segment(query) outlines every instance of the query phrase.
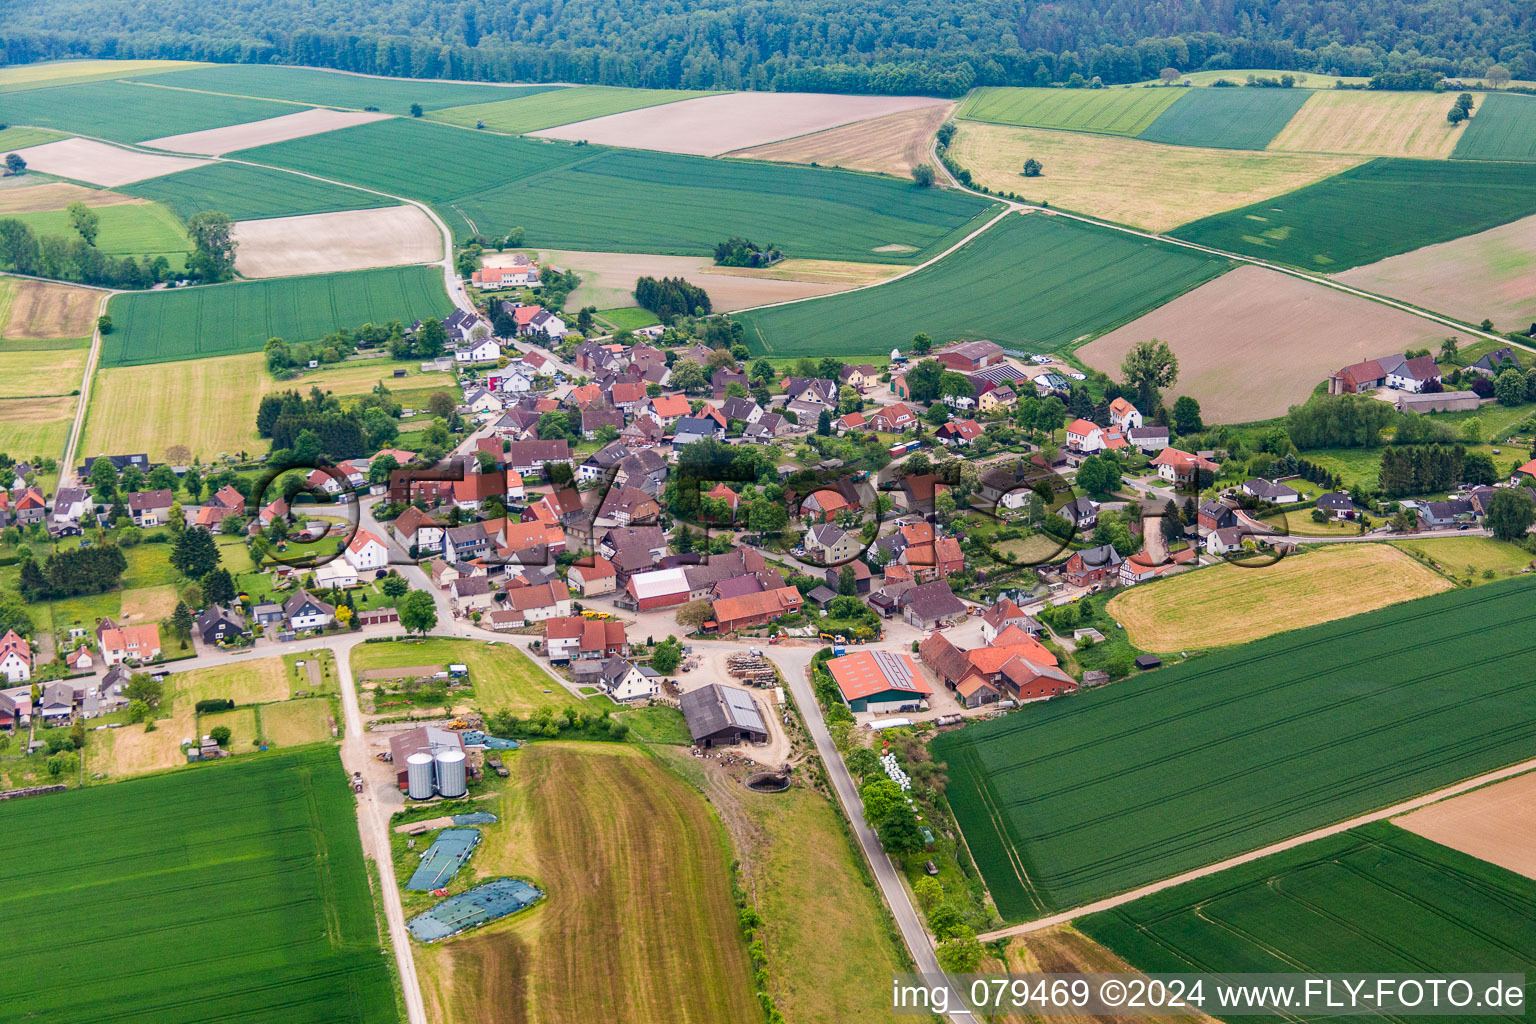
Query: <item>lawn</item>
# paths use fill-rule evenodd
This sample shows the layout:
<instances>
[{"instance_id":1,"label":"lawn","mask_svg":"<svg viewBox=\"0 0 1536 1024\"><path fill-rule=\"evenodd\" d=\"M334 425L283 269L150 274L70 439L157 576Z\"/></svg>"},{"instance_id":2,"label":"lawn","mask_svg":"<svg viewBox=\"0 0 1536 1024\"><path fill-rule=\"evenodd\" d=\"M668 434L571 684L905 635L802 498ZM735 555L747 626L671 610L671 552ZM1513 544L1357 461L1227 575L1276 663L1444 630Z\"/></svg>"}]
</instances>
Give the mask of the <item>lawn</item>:
<instances>
[{"instance_id":1,"label":"lawn","mask_svg":"<svg viewBox=\"0 0 1536 1024\"><path fill-rule=\"evenodd\" d=\"M264 705L259 709L262 735L270 743L277 746L295 746L331 740L332 702L326 698L316 697Z\"/></svg>"},{"instance_id":2,"label":"lawn","mask_svg":"<svg viewBox=\"0 0 1536 1024\"><path fill-rule=\"evenodd\" d=\"M473 128L482 120L486 129L513 134L522 134L612 114L709 95L704 91L636 89L589 85L540 92L537 96L521 96L435 110L431 114L432 119Z\"/></svg>"},{"instance_id":3,"label":"lawn","mask_svg":"<svg viewBox=\"0 0 1536 1024\"><path fill-rule=\"evenodd\" d=\"M1473 117L1466 125L1452 155L1452 159L1536 162L1536 98L1511 94L1483 94L1479 99Z\"/></svg>"},{"instance_id":4,"label":"lawn","mask_svg":"<svg viewBox=\"0 0 1536 1024\"><path fill-rule=\"evenodd\" d=\"M1423 160L1377 159L1286 195L1195 221L1172 232L1178 238L1315 271L1338 271L1492 227L1536 212L1536 166Z\"/></svg>"},{"instance_id":5,"label":"lawn","mask_svg":"<svg viewBox=\"0 0 1536 1024\"><path fill-rule=\"evenodd\" d=\"M261 727L258 715L259 709L255 707L240 707L233 710L197 715L198 732L202 735L209 735L212 729L220 727L229 728L231 735L224 748L234 754L247 754L256 751L261 742Z\"/></svg>"},{"instance_id":6,"label":"lawn","mask_svg":"<svg viewBox=\"0 0 1536 1024\"><path fill-rule=\"evenodd\" d=\"M427 110L510 97L526 96L558 88L550 85L516 86L363 76L312 68L251 64L216 64L152 77L152 84L209 92L357 109L373 107L389 114L407 115L415 102Z\"/></svg>"},{"instance_id":7,"label":"lawn","mask_svg":"<svg viewBox=\"0 0 1536 1024\"><path fill-rule=\"evenodd\" d=\"M166 256L174 269L182 269L191 246L182 221L167 208L155 203L123 203L93 208L99 222L99 232L95 244L98 250L106 255L143 257ZM66 209L11 214L7 216L27 224L39 236L51 235L73 240L79 237Z\"/></svg>"},{"instance_id":8,"label":"lawn","mask_svg":"<svg viewBox=\"0 0 1536 1024\"><path fill-rule=\"evenodd\" d=\"M629 727L633 736L650 743L691 746L692 738L683 715L678 709L664 706L651 706L622 712L618 715Z\"/></svg>"},{"instance_id":9,"label":"lawn","mask_svg":"<svg viewBox=\"0 0 1536 1024\"><path fill-rule=\"evenodd\" d=\"M972 91L956 112L956 118L994 123L1120 135L1135 136L1144 131L1168 108L1191 94L1188 90L1158 88L1109 90L985 87Z\"/></svg>"},{"instance_id":10,"label":"lawn","mask_svg":"<svg viewBox=\"0 0 1536 1024\"><path fill-rule=\"evenodd\" d=\"M534 141L396 118L243 152L241 158L301 170L432 203L461 237L472 233L499 234L523 226L528 247L708 256L719 241L732 235L771 239L792 257L911 263L930 257L965 234L992 205L979 198L951 190L925 189L892 178L822 169ZM398 153L439 151L454 151L454 160L422 162L398 160Z\"/></svg>"},{"instance_id":11,"label":"lawn","mask_svg":"<svg viewBox=\"0 0 1536 1024\"><path fill-rule=\"evenodd\" d=\"M1144 140L971 122L964 122L951 144L950 153L979 183L996 191L1024 196L1031 201L1155 231L1167 231L1181 224L1300 188L1357 165L1361 158L1315 154L1288 154L1174 146ZM1042 175L1027 179L1020 173L1025 160L1032 158L1044 165Z\"/></svg>"},{"instance_id":12,"label":"lawn","mask_svg":"<svg viewBox=\"0 0 1536 1024\"><path fill-rule=\"evenodd\" d=\"M183 219L206 210L218 210L236 221L317 214L397 205L393 199L279 170L222 161L120 187L118 191L163 203Z\"/></svg>"},{"instance_id":13,"label":"lawn","mask_svg":"<svg viewBox=\"0 0 1536 1024\"><path fill-rule=\"evenodd\" d=\"M239 706L287 700L291 693L283 658L243 655L222 665L171 675L169 688L176 702L192 708L199 701L214 699L229 699Z\"/></svg>"},{"instance_id":14,"label":"lawn","mask_svg":"<svg viewBox=\"0 0 1536 1024\"><path fill-rule=\"evenodd\" d=\"M272 336L296 342L313 341L339 327L355 328L366 322L385 323L398 319L408 323L423 317L442 316L453 308L444 290L442 269L435 266L418 266L284 279L278 279L115 295L108 308L116 329L102 341L103 367L137 365L259 351Z\"/></svg>"},{"instance_id":15,"label":"lawn","mask_svg":"<svg viewBox=\"0 0 1536 1024\"><path fill-rule=\"evenodd\" d=\"M654 314L647 310L637 307L624 307L597 311L595 315L614 329L637 330L660 322Z\"/></svg>"},{"instance_id":16,"label":"lawn","mask_svg":"<svg viewBox=\"0 0 1536 1024\"><path fill-rule=\"evenodd\" d=\"M1232 648L936 738L932 750L948 765L950 801L1002 915L1014 921L1074 907L1382 807L1530 756L1536 733L1536 679L1519 668L1531 659L1536 586L1523 579L1457 590Z\"/></svg>"},{"instance_id":17,"label":"lawn","mask_svg":"<svg viewBox=\"0 0 1536 1024\"><path fill-rule=\"evenodd\" d=\"M1438 972L1505 972L1530 975L1536 968L1530 936L1536 928L1536 881L1439 845L1384 822L1377 822L1148 896L1127 905L1077 920L1078 928L1146 972L1359 973L1414 974L1430 968ZM1286 1014L1288 1021L1337 1020L1332 1014Z\"/></svg>"},{"instance_id":18,"label":"lawn","mask_svg":"<svg viewBox=\"0 0 1536 1024\"><path fill-rule=\"evenodd\" d=\"M647 1024L657 1021L754 1021L762 1018L731 892L729 855L721 827L703 796L635 745L539 742L506 759L514 782L503 790L497 823L482 827L483 840L455 883L509 876L528 878L551 896L542 906L510 920L414 950L429 1013L436 1020L488 1021L514 1018Z\"/></svg>"},{"instance_id":19,"label":"lawn","mask_svg":"<svg viewBox=\"0 0 1536 1024\"><path fill-rule=\"evenodd\" d=\"M351 660L354 673L359 679L367 669L458 663L467 665L477 704L487 711L505 709L524 713L545 705L568 705L575 702L564 688L519 650L507 644L488 645L477 641L430 638L421 643L403 642L361 645L354 649Z\"/></svg>"},{"instance_id":20,"label":"lawn","mask_svg":"<svg viewBox=\"0 0 1536 1024\"><path fill-rule=\"evenodd\" d=\"M170 373L164 364L114 367L97 371L81 452L90 454L119 450L146 451L154 461L162 459L168 446L185 445L206 463L225 453L265 450L266 442L256 437L255 416L262 395L279 387L266 371L261 355L254 354L183 360Z\"/></svg>"},{"instance_id":21,"label":"lawn","mask_svg":"<svg viewBox=\"0 0 1536 1024\"><path fill-rule=\"evenodd\" d=\"M226 96L216 96L152 87L124 81L110 80L38 89L8 94L5 101L6 121L129 143L176 134L193 132L295 113L298 108L290 104Z\"/></svg>"},{"instance_id":22,"label":"lawn","mask_svg":"<svg viewBox=\"0 0 1536 1024\"><path fill-rule=\"evenodd\" d=\"M745 324L748 348L756 355L787 356L877 352L908 344L915 332L927 332L936 343L980 338L1035 351L1051 351L1111 329L1227 270L1228 261L1039 213L1004 215L1006 219L940 262L894 282L869 289L736 315Z\"/></svg>"},{"instance_id":23,"label":"lawn","mask_svg":"<svg viewBox=\"0 0 1536 1024\"><path fill-rule=\"evenodd\" d=\"M236 1007L242 1020L373 1024L397 1020L395 996L378 932L355 820L353 796L332 748L320 747L233 761L0 807L0 850L12 866L6 893L7 949L27 961L69 954L69 984L39 985L22 971L0 977L0 1001L14 1019L181 1023L207 1022L213 1005ZM225 927L191 927L215 909L227 918ZM81 836L96 836L112 845L110 858ZM111 957L83 956L83 950L115 949ZM57 927L61 917L71 922L66 936Z\"/></svg>"},{"instance_id":24,"label":"lawn","mask_svg":"<svg viewBox=\"0 0 1536 1024\"><path fill-rule=\"evenodd\" d=\"M1190 89L1180 101L1165 109L1138 137L1144 140L1179 145L1224 149L1263 150L1286 125L1312 94L1304 90L1255 88L1207 88Z\"/></svg>"},{"instance_id":25,"label":"lawn","mask_svg":"<svg viewBox=\"0 0 1536 1024\"><path fill-rule=\"evenodd\" d=\"M1169 652L1246 643L1275 633L1335 620L1448 589L1450 582L1385 544L1334 544L1315 551L1288 556L1273 564L1247 566L1229 562L1180 574L1117 594L1106 610L1124 626L1131 641L1144 650ZM1333 585L1347 579L1348 586Z\"/></svg>"},{"instance_id":26,"label":"lawn","mask_svg":"<svg viewBox=\"0 0 1536 1024\"><path fill-rule=\"evenodd\" d=\"M1532 556L1518 546L1491 538L1471 536L1450 537L1428 537L1394 542L1394 546L1455 576L1473 578L1480 577L1487 571L1499 576L1517 575L1531 568Z\"/></svg>"}]
</instances>

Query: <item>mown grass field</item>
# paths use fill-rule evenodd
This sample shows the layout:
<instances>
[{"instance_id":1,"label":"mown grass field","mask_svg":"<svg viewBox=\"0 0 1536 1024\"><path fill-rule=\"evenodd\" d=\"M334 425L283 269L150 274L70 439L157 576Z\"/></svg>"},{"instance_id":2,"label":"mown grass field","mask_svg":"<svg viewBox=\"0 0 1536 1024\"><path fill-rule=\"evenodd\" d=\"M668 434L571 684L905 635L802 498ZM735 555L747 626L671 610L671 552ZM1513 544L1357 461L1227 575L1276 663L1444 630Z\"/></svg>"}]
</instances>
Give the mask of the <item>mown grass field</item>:
<instances>
[{"instance_id":1,"label":"mown grass field","mask_svg":"<svg viewBox=\"0 0 1536 1024\"><path fill-rule=\"evenodd\" d=\"M948 764L950 802L1003 918L1019 921L1074 907L1403 800L1530 756L1536 733L1536 679L1522 669L1532 656L1536 587L1525 579L1448 592L1226 650L936 738L933 754Z\"/></svg>"},{"instance_id":2,"label":"mown grass field","mask_svg":"<svg viewBox=\"0 0 1536 1024\"><path fill-rule=\"evenodd\" d=\"M0 349L0 398L14 398L68 395L80 388L87 352L77 347L45 347L45 343L37 342L36 348L28 350Z\"/></svg>"},{"instance_id":3,"label":"mown grass field","mask_svg":"<svg viewBox=\"0 0 1536 1024\"><path fill-rule=\"evenodd\" d=\"M259 351L270 337L280 337L292 342L316 340L336 328L445 315L453 307L444 289L441 267L419 266L285 279L254 281L114 296L107 307L116 329L102 340L102 367L135 365Z\"/></svg>"},{"instance_id":4,"label":"mown grass field","mask_svg":"<svg viewBox=\"0 0 1536 1024\"><path fill-rule=\"evenodd\" d=\"M763 1016L752 987L751 970L732 899L728 852L720 825L702 796L635 745L539 742L506 759L514 779L503 791L497 824L483 827L483 841L456 881L508 876L527 877L550 897L529 913L414 950L429 1014L438 1021L499 1022L598 1020L642 1024L663 1020L750 1021Z\"/></svg>"},{"instance_id":5,"label":"mown grass field","mask_svg":"<svg viewBox=\"0 0 1536 1024\"><path fill-rule=\"evenodd\" d=\"M1425 537L1394 542L1395 546L1410 554L1441 567L1447 572L1460 577L1479 576L1490 571L1499 576L1516 575L1531 567L1533 557L1518 546L1489 537Z\"/></svg>"},{"instance_id":6,"label":"mown grass field","mask_svg":"<svg viewBox=\"0 0 1536 1024\"><path fill-rule=\"evenodd\" d=\"M637 89L603 86L578 86L539 92L537 96L525 95L434 110L430 115L432 119L472 128L482 120L487 130L516 134L521 134L612 114L709 95L707 91Z\"/></svg>"},{"instance_id":7,"label":"mown grass field","mask_svg":"<svg viewBox=\"0 0 1536 1024\"><path fill-rule=\"evenodd\" d=\"M1450 581L1386 544L1337 544L1284 558L1271 565L1248 567L1230 562L1177 575L1115 595L1105 610L1124 625L1129 639L1142 650L1168 652L1245 643L1279 632L1327 622L1449 589ZM1348 587L1331 586L1332 580L1349 579ZM1294 513L1310 527L1309 512Z\"/></svg>"},{"instance_id":8,"label":"mown grass field","mask_svg":"<svg viewBox=\"0 0 1536 1024\"><path fill-rule=\"evenodd\" d=\"M1475 114L1462 130L1462 134L1452 154L1452 159L1536 162L1536 97L1511 94L1481 94Z\"/></svg>"},{"instance_id":9,"label":"mown grass field","mask_svg":"<svg viewBox=\"0 0 1536 1024\"><path fill-rule=\"evenodd\" d=\"M927 332L937 344L958 339L986 338L1007 346L1050 351L1122 324L1228 269L1227 261L1039 213L1012 215L937 264L884 286L736 315L745 324L749 348L756 354L779 356L870 353L909 343L914 332Z\"/></svg>"},{"instance_id":10,"label":"mown grass field","mask_svg":"<svg viewBox=\"0 0 1536 1024\"><path fill-rule=\"evenodd\" d=\"M1166 108L1138 137L1151 142L1222 149L1263 150L1286 125L1312 94L1304 90L1263 88L1191 88L1177 103Z\"/></svg>"},{"instance_id":11,"label":"mown grass field","mask_svg":"<svg viewBox=\"0 0 1536 1024\"><path fill-rule=\"evenodd\" d=\"M993 87L983 87L972 91L956 112L956 118L994 123L1120 135L1136 136L1146 129L1167 109L1189 94L1187 90L1165 88L1108 90Z\"/></svg>"},{"instance_id":12,"label":"mown grass field","mask_svg":"<svg viewBox=\"0 0 1536 1024\"><path fill-rule=\"evenodd\" d=\"M95 244L97 249L108 255L144 257L165 256L174 268L181 269L191 246L182 221L166 207L152 203L128 203L96 207L92 210L98 218L99 232ZM14 213L7 216L27 224L39 236L53 235L73 240L79 236L66 209Z\"/></svg>"},{"instance_id":13,"label":"mown grass field","mask_svg":"<svg viewBox=\"0 0 1536 1024\"><path fill-rule=\"evenodd\" d=\"M235 221L307 215L396 205L396 201L379 195L323 182L278 170L235 163L215 163L121 187L119 191L160 202L184 219L204 210L219 210Z\"/></svg>"},{"instance_id":14,"label":"mown grass field","mask_svg":"<svg viewBox=\"0 0 1536 1024\"><path fill-rule=\"evenodd\" d=\"M151 77L150 84L207 92L355 109L375 107L388 114L407 115L412 103L419 103L425 110L530 95L559 88L545 85L509 86L362 76L314 68L250 64L219 64L202 66Z\"/></svg>"},{"instance_id":15,"label":"mown grass field","mask_svg":"<svg viewBox=\"0 0 1536 1024\"><path fill-rule=\"evenodd\" d=\"M1472 233L1536 212L1536 167L1514 164L1378 159L1294 192L1189 223L1172 232L1176 237L1313 271L1338 271Z\"/></svg>"},{"instance_id":16,"label":"mown grass field","mask_svg":"<svg viewBox=\"0 0 1536 1024\"><path fill-rule=\"evenodd\" d=\"M1077 921L1078 928L1146 972L1217 971L1239 973L1345 972L1407 974L1426 971L1533 973L1536 959L1529 936L1536 930L1536 881L1439 845L1384 822L1377 822L1179 886ZM1337 1019L1328 1014L1285 1014L1297 1021ZM1517 1010L1501 1019L1523 1019Z\"/></svg>"},{"instance_id":17,"label":"mown grass field","mask_svg":"<svg viewBox=\"0 0 1536 1024\"><path fill-rule=\"evenodd\" d=\"M238 97L209 95L112 80L46 88L8 94L5 104L5 117L8 122L132 143L168 135L202 130L295 113L294 105Z\"/></svg>"},{"instance_id":18,"label":"mown grass field","mask_svg":"<svg viewBox=\"0 0 1536 1024\"><path fill-rule=\"evenodd\" d=\"M1390 157L1445 159L1450 155L1467 126L1450 126L1445 115L1450 103L1443 94L1428 92L1409 92L1342 90L1316 90L1268 146L1271 150L1340 153ZM1474 120L1480 111L1474 108Z\"/></svg>"},{"instance_id":19,"label":"mown grass field","mask_svg":"<svg viewBox=\"0 0 1536 1024\"><path fill-rule=\"evenodd\" d=\"M388 120L246 151L241 158L305 171L432 203L457 234L498 234L523 226L528 247L708 256L719 241L734 234L774 240L790 257L909 263L920 262L962 237L993 204L951 190L921 189L910 182L851 172L534 141L408 120ZM400 161L398 153L454 151L453 161ZM911 247L898 252L877 251L891 245Z\"/></svg>"},{"instance_id":20,"label":"mown grass field","mask_svg":"<svg viewBox=\"0 0 1536 1024\"><path fill-rule=\"evenodd\" d=\"M1013 192L1035 202L1154 231L1167 231L1187 222L1307 186L1358 164L1361 158L1315 154L1286 154L1175 146L1135 139L970 122L964 122L951 144L950 153L979 183L999 192ZM1041 176L1023 178L1021 167L1031 157L1044 164Z\"/></svg>"},{"instance_id":21,"label":"mown grass field","mask_svg":"<svg viewBox=\"0 0 1536 1024\"><path fill-rule=\"evenodd\" d=\"M197 1024L231 1006L242 1020L370 1024L397 1020L393 987L380 944L349 786L332 747L314 747L70 792L42 800L8 802L0 811L0 850L12 868L1 900L11 954L30 961L90 950L113 949L113 956L71 955L69 984L40 985L26 972L7 972L0 980L0 999L12 1019L79 1020ZM223 925L194 926L220 915ZM59 920L71 922L66 934L59 933Z\"/></svg>"},{"instance_id":22,"label":"mown grass field","mask_svg":"<svg viewBox=\"0 0 1536 1024\"><path fill-rule=\"evenodd\" d=\"M188 706L195 706L198 701L213 699L230 699L238 706L287 700L290 690L283 660L277 657L251 658L246 657L226 665L173 674L169 693L179 702L184 700Z\"/></svg>"},{"instance_id":23,"label":"mown grass field","mask_svg":"<svg viewBox=\"0 0 1536 1024\"><path fill-rule=\"evenodd\" d=\"M33 454L61 458L77 400L71 397L41 399L0 399L0 450L17 458L30 458Z\"/></svg>"},{"instance_id":24,"label":"mown grass field","mask_svg":"<svg viewBox=\"0 0 1536 1024\"><path fill-rule=\"evenodd\" d=\"M486 711L506 709L525 714L542 706L572 704L575 700L559 683L521 652L507 645L488 646L474 641L430 638L422 642L400 642L362 645L354 649L351 660L353 670L360 682L365 671L383 668L461 663L468 666L475 703Z\"/></svg>"},{"instance_id":25,"label":"mown grass field","mask_svg":"<svg viewBox=\"0 0 1536 1024\"><path fill-rule=\"evenodd\" d=\"M113 451L124 444L159 461L170 446L184 445L208 463L221 453L265 450L267 443L256 436L255 418L261 397L278 386L268 373L260 353L181 361L172 371L160 364L112 367L96 371L81 449L85 455Z\"/></svg>"}]
</instances>

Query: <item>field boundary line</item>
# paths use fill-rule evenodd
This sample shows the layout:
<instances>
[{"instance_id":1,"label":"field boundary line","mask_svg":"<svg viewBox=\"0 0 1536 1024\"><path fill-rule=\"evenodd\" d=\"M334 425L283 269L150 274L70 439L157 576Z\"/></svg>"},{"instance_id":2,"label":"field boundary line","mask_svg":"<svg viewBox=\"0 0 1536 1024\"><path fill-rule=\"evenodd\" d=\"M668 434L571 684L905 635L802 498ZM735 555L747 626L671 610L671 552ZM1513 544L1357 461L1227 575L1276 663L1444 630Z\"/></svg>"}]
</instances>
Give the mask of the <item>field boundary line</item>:
<instances>
[{"instance_id":1,"label":"field boundary line","mask_svg":"<svg viewBox=\"0 0 1536 1024\"><path fill-rule=\"evenodd\" d=\"M79 398L63 456L64 462L60 468L59 479L61 484L67 480L76 483L75 463L85 426L95 373L98 367L102 335L99 318L106 315L108 303L116 292L107 290L98 302L98 322L93 332L91 342L82 376Z\"/></svg>"},{"instance_id":2,"label":"field boundary line","mask_svg":"<svg viewBox=\"0 0 1536 1024\"><path fill-rule=\"evenodd\" d=\"M1388 819L1497 782L1536 770L1536 758L1506 766L1422 795L1242 854L1110 897L1044 918L995 930L978 936L982 942L1026 934L1120 906L1164 890L1367 824Z\"/></svg>"},{"instance_id":3,"label":"field boundary line","mask_svg":"<svg viewBox=\"0 0 1536 1024\"><path fill-rule=\"evenodd\" d=\"M312 109L335 109L361 112L361 108L317 104L262 96L232 93L138 81L133 79L121 79L125 84L205 95L247 99L255 101L270 102ZM253 122L237 122L249 124Z\"/></svg>"}]
</instances>

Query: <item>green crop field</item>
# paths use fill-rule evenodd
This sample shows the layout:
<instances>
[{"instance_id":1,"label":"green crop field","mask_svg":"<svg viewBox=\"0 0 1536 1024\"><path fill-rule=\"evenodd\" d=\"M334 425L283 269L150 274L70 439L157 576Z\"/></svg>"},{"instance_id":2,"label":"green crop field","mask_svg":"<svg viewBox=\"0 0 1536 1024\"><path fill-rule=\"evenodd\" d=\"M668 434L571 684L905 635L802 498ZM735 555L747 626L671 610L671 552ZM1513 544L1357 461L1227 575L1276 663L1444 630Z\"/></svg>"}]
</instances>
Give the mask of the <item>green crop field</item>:
<instances>
[{"instance_id":1,"label":"green crop field","mask_svg":"<svg viewBox=\"0 0 1536 1024\"><path fill-rule=\"evenodd\" d=\"M103 339L101 366L125 366L260 351L270 337L280 337L294 342L314 340L339 327L445 315L453 308L444 289L441 267L419 266L114 295L108 308L116 329Z\"/></svg>"},{"instance_id":2,"label":"green crop field","mask_svg":"<svg viewBox=\"0 0 1536 1024\"><path fill-rule=\"evenodd\" d=\"M272 169L222 161L120 187L116 190L164 203L184 219L205 210L219 210L236 221L315 214L396 205L393 199Z\"/></svg>"},{"instance_id":3,"label":"green crop field","mask_svg":"<svg viewBox=\"0 0 1536 1024\"><path fill-rule=\"evenodd\" d=\"M1330 972L1408 974L1426 971L1536 974L1536 954L1530 938L1536 931L1536 881L1439 845L1385 822L1377 822L1151 895L1127 905L1077 920L1077 927L1145 972L1320 973ZM1328 1015L1286 1013L1284 1019L1298 1021L1337 1019ZM1500 1019L1524 1020L1517 1011Z\"/></svg>"},{"instance_id":4,"label":"green crop field","mask_svg":"<svg viewBox=\"0 0 1536 1024\"><path fill-rule=\"evenodd\" d=\"M182 222L169 209L154 203L98 206L92 210L98 216L99 230L95 246L103 253L116 256L146 256L165 255L173 265L180 266L191 247ZM67 211L62 209L7 214L8 218L26 222L38 236L51 235L73 239L79 237Z\"/></svg>"},{"instance_id":5,"label":"green crop field","mask_svg":"<svg viewBox=\"0 0 1536 1024\"><path fill-rule=\"evenodd\" d=\"M1524 669L1536 649L1536 584L1522 579L1457 590L1240 646L942 736L933 742L934 756L948 763L950 801L1002 915L1009 920L1033 918L1146 884L1379 808L1528 757L1536 740L1536 677Z\"/></svg>"},{"instance_id":6,"label":"green crop field","mask_svg":"<svg viewBox=\"0 0 1536 1024\"><path fill-rule=\"evenodd\" d=\"M787 356L879 352L907 345L917 331L928 333L936 343L979 338L1033 350L1058 350L1078 339L1110 330L1226 271L1229 261L1059 217L1014 214L942 261L902 279L873 288L734 315L746 325L748 347L756 354Z\"/></svg>"},{"instance_id":7,"label":"green crop field","mask_svg":"<svg viewBox=\"0 0 1536 1024\"><path fill-rule=\"evenodd\" d=\"M434 119L474 128L479 121L492 131L521 134L598 117L712 94L702 91L641 89L600 86L579 86L540 94L536 97L514 97L436 110L431 115Z\"/></svg>"},{"instance_id":8,"label":"green crop field","mask_svg":"<svg viewBox=\"0 0 1536 1024\"><path fill-rule=\"evenodd\" d=\"M1511 94L1484 94L1471 120L1467 122L1462 136L1452 154L1452 159L1531 162L1536 161L1536 97Z\"/></svg>"},{"instance_id":9,"label":"green crop field","mask_svg":"<svg viewBox=\"0 0 1536 1024\"><path fill-rule=\"evenodd\" d=\"M67 137L64 133L57 132L47 129L10 126L0 132L0 154L13 152L19 149L48 143Z\"/></svg>"},{"instance_id":10,"label":"green crop field","mask_svg":"<svg viewBox=\"0 0 1536 1024\"><path fill-rule=\"evenodd\" d=\"M163 89L123 81L109 80L7 94L3 107L6 122L48 128L129 143L176 134L186 133L290 114L300 109L290 104Z\"/></svg>"},{"instance_id":11,"label":"green crop field","mask_svg":"<svg viewBox=\"0 0 1536 1024\"><path fill-rule=\"evenodd\" d=\"M1316 271L1338 271L1480 231L1536 212L1536 165L1385 159L1377 159L1294 192L1188 223L1171 232L1178 238Z\"/></svg>"},{"instance_id":12,"label":"green crop field","mask_svg":"<svg viewBox=\"0 0 1536 1024\"><path fill-rule=\"evenodd\" d=\"M427 110L525 96L560 88L546 85L504 86L392 78L376 78L311 68L246 64L222 64L152 75L151 84L185 89L356 109L374 107L386 113L406 115L414 102Z\"/></svg>"},{"instance_id":13,"label":"green crop field","mask_svg":"<svg viewBox=\"0 0 1536 1024\"><path fill-rule=\"evenodd\" d=\"M1148 141L1199 147L1252 150L1263 150L1312 94L1308 90L1263 88L1206 88L1189 89L1181 100L1164 110L1138 137Z\"/></svg>"},{"instance_id":14,"label":"green crop field","mask_svg":"<svg viewBox=\"0 0 1536 1024\"><path fill-rule=\"evenodd\" d=\"M1188 95L1189 90L1161 88L1100 90L996 87L974 89L954 115L962 119L1029 127L1050 128L1109 134L1135 136L1147 129L1166 109Z\"/></svg>"},{"instance_id":15,"label":"green crop field","mask_svg":"<svg viewBox=\"0 0 1536 1024\"><path fill-rule=\"evenodd\" d=\"M379 936L356 824L353 797L333 748L325 746L243 759L0 806L0 848L10 869L1 898L8 954L21 963L68 962L68 983L40 984L30 970L0 974L0 1002L9 1020L176 1024L228 1020L374 1024L398 1020L394 992Z\"/></svg>"},{"instance_id":16,"label":"green crop field","mask_svg":"<svg viewBox=\"0 0 1536 1024\"><path fill-rule=\"evenodd\" d=\"M719 241L737 234L778 244L792 257L880 262L920 262L962 237L993 204L953 190L927 189L887 177L814 168L582 146L509 137L408 120L378 122L243 152L240 158L292 168L430 202L460 235L501 233L524 226L529 247L692 255L708 255ZM401 154L451 151L453 159L416 161Z\"/></svg>"}]
</instances>

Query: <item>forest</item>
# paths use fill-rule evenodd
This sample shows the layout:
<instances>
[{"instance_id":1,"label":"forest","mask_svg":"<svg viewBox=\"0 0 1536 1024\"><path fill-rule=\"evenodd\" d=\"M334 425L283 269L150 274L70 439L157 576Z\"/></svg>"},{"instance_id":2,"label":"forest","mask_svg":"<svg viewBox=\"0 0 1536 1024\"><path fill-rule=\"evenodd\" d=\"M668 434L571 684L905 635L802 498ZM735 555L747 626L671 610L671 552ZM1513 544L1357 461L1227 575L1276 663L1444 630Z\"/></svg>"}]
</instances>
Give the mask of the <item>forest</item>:
<instances>
[{"instance_id":1,"label":"forest","mask_svg":"<svg viewBox=\"0 0 1536 1024\"><path fill-rule=\"evenodd\" d=\"M1511 0L1191 0L1175 4L1122 0L1066 0L1052 4L902 0L547 0L519 5L480 0L360 0L323 4L300 0L266 0L258 4L205 4L188 0L11 0L0 14L0 53L7 64L68 57L173 58L238 63L289 63L393 76L491 81L560 81L654 88L792 90L958 96L976 85L1046 85L1078 74L1110 84L1155 79L1161 69L1269 68L1345 76L1428 69L1454 76L1476 76L1497 60L1517 79L1536 79L1536 7Z\"/></svg>"}]
</instances>

